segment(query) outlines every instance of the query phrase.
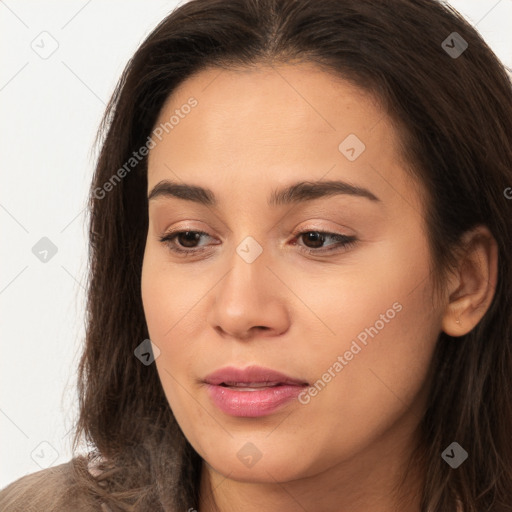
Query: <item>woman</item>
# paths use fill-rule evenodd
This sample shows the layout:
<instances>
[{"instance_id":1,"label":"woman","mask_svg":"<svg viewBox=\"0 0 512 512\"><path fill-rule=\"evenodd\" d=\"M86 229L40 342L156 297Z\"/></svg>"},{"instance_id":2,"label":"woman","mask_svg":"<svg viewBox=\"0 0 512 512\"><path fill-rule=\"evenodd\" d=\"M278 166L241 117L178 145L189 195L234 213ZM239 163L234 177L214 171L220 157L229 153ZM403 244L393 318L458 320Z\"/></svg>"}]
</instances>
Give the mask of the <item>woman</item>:
<instances>
[{"instance_id":1,"label":"woman","mask_svg":"<svg viewBox=\"0 0 512 512\"><path fill-rule=\"evenodd\" d=\"M91 270L86 347L79 368L79 409L74 450L84 436L90 456L77 455L68 463L21 478L0 492L1 510L271 511L498 512L512 511L512 364L511 307L512 87L504 67L472 27L453 10L433 0L233 0L192 0L178 8L147 37L125 70L104 117L102 149L91 188Z\"/></svg>"}]
</instances>

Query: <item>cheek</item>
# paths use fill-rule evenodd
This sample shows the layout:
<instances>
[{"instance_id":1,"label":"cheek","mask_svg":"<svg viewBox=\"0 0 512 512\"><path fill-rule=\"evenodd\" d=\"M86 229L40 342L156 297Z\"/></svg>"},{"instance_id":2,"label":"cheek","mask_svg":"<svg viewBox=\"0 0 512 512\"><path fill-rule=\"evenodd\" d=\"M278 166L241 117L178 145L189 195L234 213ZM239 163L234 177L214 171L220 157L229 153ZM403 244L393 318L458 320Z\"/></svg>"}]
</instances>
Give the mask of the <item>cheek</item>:
<instances>
[{"instance_id":1,"label":"cheek","mask_svg":"<svg viewBox=\"0 0 512 512\"><path fill-rule=\"evenodd\" d=\"M194 365L198 362L200 332L204 330L204 318L197 319L202 297L207 293L208 289L188 272L178 272L163 258L157 249L147 247L144 259L141 278L141 292L145 318L150 338L162 352L155 362L168 399L175 394L180 383L194 375Z\"/></svg>"},{"instance_id":2,"label":"cheek","mask_svg":"<svg viewBox=\"0 0 512 512\"><path fill-rule=\"evenodd\" d=\"M436 340L438 335L423 315L422 301L409 296L399 300L402 308L388 323L372 322L361 328L354 328L355 335L341 338L338 350L333 350L329 357L317 360L318 378L314 387L316 394L304 408L309 410L309 418L316 418L312 427L321 428L323 441L320 451L333 454L333 463L341 454L348 459L403 421L408 410L413 411L403 432L419 419L426 404L426 380ZM386 309L376 309L385 314ZM330 377L329 368L335 376ZM342 355L342 363L337 357Z\"/></svg>"},{"instance_id":3,"label":"cheek","mask_svg":"<svg viewBox=\"0 0 512 512\"><path fill-rule=\"evenodd\" d=\"M141 278L141 294L146 321L150 335L154 341L172 339L177 330L194 326L193 319L194 315L193 306L198 300L199 287L193 276L174 271L170 263L162 258L158 248L147 247L144 257Z\"/></svg>"},{"instance_id":4,"label":"cheek","mask_svg":"<svg viewBox=\"0 0 512 512\"><path fill-rule=\"evenodd\" d=\"M180 388L179 383L183 382L182 371L185 371L192 358L192 354L187 355L187 343L173 343L172 341L188 320L183 306L185 301L184 294L190 293L190 288L186 287L182 290L179 282L171 277L168 267L157 259L151 249L147 249L145 254L141 277L141 291L144 313L150 339L160 350L160 355L155 361L159 377L168 402L174 413L180 416L186 415L181 410Z\"/></svg>"},{"instance_id":5,"label":"cheek","mask_svg":"<svg viewBox=\"0 0 512 512\"><path fill-rule=\"evenodd\" d=\"M306 352L315 368L316 380L309 396L303 397L310 416L315 418L315 425L322 425L330 449L344 452L348 455L384 432L413 404L419 404L425 397L425 383L440 327L439 313L432 308L432 289L429 277L428 253L419 244L414 251L404 249L408 243L392 245L383 244L377 258L372 257L372 264L363 266L341 276L329 286L325 295L317 294L316 311L322 311L321 304L325 305L322 318L334 333L322 347L319 339L314 350Z\"/></svg>"}]
</instances>

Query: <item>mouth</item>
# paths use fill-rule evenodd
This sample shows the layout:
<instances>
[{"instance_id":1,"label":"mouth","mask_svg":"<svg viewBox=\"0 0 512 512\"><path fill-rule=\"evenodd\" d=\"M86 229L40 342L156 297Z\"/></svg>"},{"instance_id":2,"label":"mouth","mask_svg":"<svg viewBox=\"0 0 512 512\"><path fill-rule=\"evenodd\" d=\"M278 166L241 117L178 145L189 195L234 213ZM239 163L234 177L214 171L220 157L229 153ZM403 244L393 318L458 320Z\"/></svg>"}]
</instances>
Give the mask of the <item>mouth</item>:
<instances>
[{"instance_id":1,"label":"mouth","mask_svg":"<svg viewBox=\"0 0 512 512\"><path fill-rule=\"evenodd\" d=\"M270 369L252 366L248 368L242 369L231 367L221 369L209 375L203 382L207 384L207 392L214 405L224 413L231 416L246 417L257 417L271 414L298 397L302 390L309 385L306 381L288 376Z\"/></svg>"}]
</instances>

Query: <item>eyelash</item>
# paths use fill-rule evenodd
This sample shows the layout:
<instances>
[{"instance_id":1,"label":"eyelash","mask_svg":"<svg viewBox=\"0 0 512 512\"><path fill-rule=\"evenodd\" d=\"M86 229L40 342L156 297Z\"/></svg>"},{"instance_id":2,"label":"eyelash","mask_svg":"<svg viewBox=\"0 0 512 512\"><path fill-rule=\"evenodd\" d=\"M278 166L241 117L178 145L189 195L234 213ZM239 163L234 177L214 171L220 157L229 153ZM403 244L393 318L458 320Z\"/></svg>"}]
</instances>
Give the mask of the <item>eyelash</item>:
<instances>
[{"instance_id":1,"label":"eyelash","mask_svg":"<svg viewBox=\"0 0 512 512\"><path fill-rule=\"evenodd\" d=\"M356 237L316 230L300 231L296 236L295 234L297 240L303 235L311 233L317 233L324 236L326 235L338 240L340 244L336 247L328 249L316 249L306 248L299 245L300 250L310 255L315 255L329 253L335 251L340 253L340 248L347 249L358 243ZM167 233L158 239L173 252L186 257L203 252L205 249L181 249L174 245L173 244L174 239L181 234L188 233L210 236L208 233L201 231L185 230Z\"/></svg>"}]
</instances>

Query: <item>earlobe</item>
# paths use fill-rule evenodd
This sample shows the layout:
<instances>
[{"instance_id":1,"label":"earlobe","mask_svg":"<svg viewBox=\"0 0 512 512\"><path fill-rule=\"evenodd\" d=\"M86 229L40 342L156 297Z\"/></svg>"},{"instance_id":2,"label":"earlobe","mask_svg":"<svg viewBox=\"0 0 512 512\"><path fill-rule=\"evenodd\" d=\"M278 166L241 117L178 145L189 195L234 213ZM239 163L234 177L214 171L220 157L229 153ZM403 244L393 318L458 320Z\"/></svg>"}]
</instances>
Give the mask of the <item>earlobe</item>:
<instances>
[{"instance_id":1,"label":"earlobe","mask_svg":"<svg viewBox=\"0 0 512 512\"><path fill-rule=\"evenodd\" d=\"M459 261L454 288L449 297L442 320L442 330L450 336L457 337L465 335L475 327L486 313L493 299L497 283L498 251L496 240L486 226L480 225L465 234L463 242L465 250Z\"/></svg>"},{"instance_id":2,"label":"earlobe","mask_svg":"<svg viewBox=\"0 0 512 512\"><path fill-rule=\"evenodd\" d=\"M446 309L442 321L442 330L447 334L453 337L459 337L468 333L478 322L470 322L467 312L471 307L471 302L466 298L463 300L451 302Z\"/></svg>"}]
</instances>

